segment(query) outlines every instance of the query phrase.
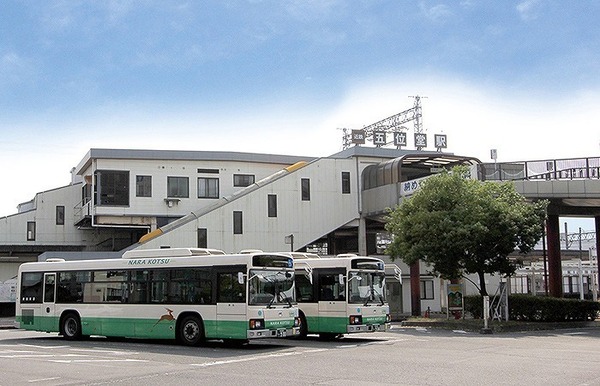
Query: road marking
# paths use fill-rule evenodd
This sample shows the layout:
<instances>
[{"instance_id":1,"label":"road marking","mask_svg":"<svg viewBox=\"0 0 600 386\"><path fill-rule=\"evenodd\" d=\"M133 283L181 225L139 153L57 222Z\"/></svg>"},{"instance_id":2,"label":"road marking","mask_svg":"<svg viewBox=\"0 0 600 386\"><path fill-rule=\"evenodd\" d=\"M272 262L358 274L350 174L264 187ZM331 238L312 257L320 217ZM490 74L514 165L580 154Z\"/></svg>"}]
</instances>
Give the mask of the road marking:
<instances>
[{"instance_id":1,"label":"road marking","mask_svg":"<svg viewBox=\"0 0 600 386\"><path fill-rule=\"evenodd\" d=\"M53 377L49 378L45 378L37 379L28 380L29 383L42 382L50 381L58 379L60 379L60 377Z\"/></svg>"},{"instance_id":2,"label":"road marking","mask_svg":"<svg viewBox=\"0 0 600 386\"><path fill-rule=\"evenodd\" d=\"M87 359L65 360L49 360L49 362L62 363L87 363L108 362L148 362L148 360L144 360L134 359L124 358L126 359Z\"/></svg>"},{"instance_id":3,"label":"road marking","mask_svg":"<svg viewBox=\"0 0 600 386\"><path fill-rule=\"evenodd\" d=\"M265 359L284 356L292 356L321 351L326 351L330 349L319 349L317 350L312 350L296 351L284 353L280 353L264 355L260 355L248 357L225 360L215 361L195 364L191 364L192 366L205 367L215 366L236 363L246 362Z\"/></svg>"}]
</instances>

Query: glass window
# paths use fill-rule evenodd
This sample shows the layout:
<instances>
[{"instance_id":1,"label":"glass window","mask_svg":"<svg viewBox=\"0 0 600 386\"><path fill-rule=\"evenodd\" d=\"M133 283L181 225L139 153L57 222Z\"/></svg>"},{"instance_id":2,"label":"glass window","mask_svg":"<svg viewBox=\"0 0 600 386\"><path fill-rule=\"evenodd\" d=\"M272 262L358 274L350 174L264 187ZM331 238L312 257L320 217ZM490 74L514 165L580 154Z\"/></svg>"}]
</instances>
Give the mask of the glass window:
<instances>
[{"instance_id":1,"label":"glass window","mask_svg":"<svg viewBox=\"0 0 600 386\"><path fill-rule=\"evenodd\" d=\"M197 247L200 248L208 248L207 237L207 229L205 228L198 228L197 231Z\"/></svg>"},{"instance_id":2,"label":"glass window","mask_svg":"<svg viewBox=\"0 0 600 386\"><path fill-rule=\"evenodd\" d=\"M91 281L91 272L75 271L70 271L68 272L62 272L58 274L57 297L57 303L70 303L83 302L84 287Z\"/></svg>"},{"instance_id":3,"label":"glass window","mask_svg":"<svg viewBox=\"0 0 600 386\"><path fill-rule=\"evenodd\" d=\"M310 179L306 178L302 178L301 181L301 199L304 201L309 201L310 199Z\"/></svg>"},{"instance_id":4,"label":"glass window","mask_svg":"<svg viewBox=\"0 0 600 386\"><path fill-rule=\"evenodd\" d=\"M152 176L138 175L136 178L136 197L152 197Z\"/></svg>"},{"instance_id":5,"label":"glass window","mask_svg":"<svg viewBox=\"0 0 600 386\"><path fill-rule=\"evenodd\" d=\"M343 271L338 272L330 272L324 273L320 271L318 280L319 280L318 286L319 292L318 296L320 301L341 301L345 300L345 284L339 280Z\"/></svg>"},{"instance_id":6,"label":"glass window","mask_svg":"<svg viewBox=\"0 0 600 386\"><path fill-rule=\"evenodd\" d=\"M46 274L45 276L44 293L44 302L49 303L54 303L55 301L55 284L56 276L53 272L52 274Z\"/></svg>"},{"instance_id":7,"label":"glass window","mask_svg":"<svg viewBox=\"0 0 600 386\"><path fill-rule=\"evenodd\" d=\"M96 201L98 205L112 205L125 206L129 205L129 171L102 170L96 170L96 184L95 188L97 197Z\"/></svg>"},{"instance_id":8,"label":"glass window","mask_svg":"<svg viewBox=\"0 0 600 386\"><path fill-rule=\"evenodd\" d=\"M268 194L268 217L277 217L277 195L272 194Z\"/></svg>"},{"instance_id":9,"label":"glass window","mask_svg":"<svg viewBox=\"0 0 600 386\"><path fill-rule=\"evenodd\" d=\"M219 178L212 178L198 177L198 198L219 198Z\"/></svg>"},{"instance_id":10,"label":"glass window","mask_svg":"<svg viewBox=\"0 0 600 386\"><path fill-rule=\"evenodd\" d=\"M189 198L189 181L188 177L167 177L167 193L168 197L172 197Z\"/></svg>"},{"instance_id":11,"label":"glass window","mask_svg":"<svg viewBox=\"0 0 600 386\"><path fill-rule=\"evenodd\" d=\"M56 225L64 225L65 221L65 207L63 206L56 206Z\"/></svg>"},{"instance_id":12,"label":"glass window","mask_svg":"<svg viewBox=\"0 0 600 386\"><path fill-rule=\"evenodd\" d=\"M313 286L310 280L308 272L303 271L301 272L296 272L295 278L296 296L296 300L299 302L314 302Z\"/></svg>"},{"instance_id":13,"label":"glass window","mask_svg":"<svg viewBox=\"0 0 600 386\"><path fill-rule=\"evenodd\" d=\"M211 274L208 269L200 269L177 269L171 271L171 280L168 293L168 298L170 303L183 304L212 304L212 285Z\"/></svg>"},{"instance_id":14,"label":"glass window","mask_svg":"<svg viewBox=\"0 0 600 386\"><path fill-rule=\"evenodd\" d=\"M233 233L236 234L243 234L243 230L242 213L241 211L234 211L233 214Z\"/></svg>"},{"instance_id":15,"label":"glass window","mask_svg":"<svg viewBox=\"0 0 600 386\"><path fill-rule=\"evenodd\" d=\"M294 276L292 272L288 272L269 270L251 270L249 276L249 304L261 304L269 306L275 304L279 304L290 305L295 302L295 297Z\"/></svg>"},{"instance_id":16,"label":"glass window","mask_svg":"<svg viewBox=\"0 0 600 386\"><path fill-rule=\"evenodd\" d=\"M434 299L434 284L433 280L421 280L420 283L421 289L420 287L421 293L420 295L421 299Z\"/></svg>"},{"instance_id":17,"label":"glass window","mask_svg":"<svg viewBox=\"0 0 600 386\"><path fill-rule=\"evenodd\" d=\"M42 287L43 273L37 272L31 272L29 273L23 273L21 283L21 294L20 292L21 303L41 303L42 299Z\"/></svg>"},{"instance_id":18,"label":"glass window","mask_svg":"<svg viewBox=\"0 0 600 386\"><path fill-rule=\"evenodd\" d=\"M386 299L385 284L385 274L382 272L353 272L350 272L348 280L350 301L352 303L361 303L366 305L370 302L379 303L384 303Z\"/></svg>"},{"instance_id":19,"label":"glass window","mask_svg":"<svg viewBox=\"0 0 600 386\"><path fill-rule=\"evenodd\" d=\"M246 187L252 185L255 181L255 176L253 175L241 174L234 174L233 177L233 186L236 187Z\"/></svg>"},{"instance_id":20,"label":"glass window","mask_svg":"<svg viewBox=\"0 0 600 386\"><path fill-rule=\"evenodd\" d=\"M35 241L36 237L36 223L32 221L28 221L30 222L27 222L27 241Z\"/></svg>"},{"instance_id":21,"label":"glass window","mask_svg":"<svg viewBox=\"0 0 600 386\"><path fill-rule=\"evenodd\" d=\"M351 193L350 176L350 172L342 172L342 192L343 194L347 194Z\"/></svg>"},{"instance_id":22,"label":"glass window","mask_svg":"<svg viewBox=\"0 0 600 386\"><path fill-rule=\"evenodd\" d=\"M238 278L237 272L233 273L226 272L224 273L218 273L218 287L217 302L245 302L245 285L239 283Z\"/></svg>"}]
</instances>

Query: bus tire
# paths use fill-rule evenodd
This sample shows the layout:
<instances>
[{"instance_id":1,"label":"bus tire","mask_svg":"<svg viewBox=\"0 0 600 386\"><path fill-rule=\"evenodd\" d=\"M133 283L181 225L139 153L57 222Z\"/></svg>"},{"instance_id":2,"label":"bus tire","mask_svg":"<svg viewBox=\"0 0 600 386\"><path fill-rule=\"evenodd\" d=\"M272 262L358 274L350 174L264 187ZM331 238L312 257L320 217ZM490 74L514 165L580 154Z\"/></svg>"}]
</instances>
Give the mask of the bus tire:
<instances>
[{"instance_id":1,"label":"bus tire","mask_svg":"<svg viewBox=\"0 0 600 386\"><path fill-rule=\"evenodd\" d=\"M60 332L63 337L68 340L80 340L82 337L82 331L81 322L80 318L78 314L74 312L70 312L63 315L60 322Z\"/></svg>"},{"instance_id":2,"label":"bus tire","mask_svg":"<svg viewBox=\"0 0 600 386\"><path fill-rule=\"evenodd\" d=\"M308 333L308 326L307 321L305 315L302 311L299 312L300 324L300 332L298 336L299 339L304 339L307 337Z\"/></svg>"},{"instance_id":3,"label":"bus tire","mask_svg":"<svg viewBox=\"0 0 600 386\"><path fill-rule=\"evenodd\" d=\"M196 346L200 344L204 337L204 331L202 321L199 317L191 315L184 318L179 325L178 330L178 339L180 343L186 346Z\"/></svg>"}]
</instances>

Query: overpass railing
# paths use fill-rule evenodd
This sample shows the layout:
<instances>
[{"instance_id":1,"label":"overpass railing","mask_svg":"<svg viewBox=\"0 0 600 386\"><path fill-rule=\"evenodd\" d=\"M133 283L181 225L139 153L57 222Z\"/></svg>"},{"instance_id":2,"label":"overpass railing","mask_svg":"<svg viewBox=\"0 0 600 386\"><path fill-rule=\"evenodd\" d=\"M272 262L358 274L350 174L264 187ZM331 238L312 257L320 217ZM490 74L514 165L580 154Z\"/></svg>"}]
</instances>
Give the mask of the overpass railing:
<instances>
[{"instance_id":1,"label":"overpass railing","mask_svg":"<svg viewBox=\"0 0 600 386\"><path fill-rule=\"evenodd\" d=\"M600 179L600 157L588 157L584 158L579 158L529 161L502 163L484 163L477 165L479 178L482 180L498 180L502 181L523 180L569 180Z\"/></svg>"}]
</instances>

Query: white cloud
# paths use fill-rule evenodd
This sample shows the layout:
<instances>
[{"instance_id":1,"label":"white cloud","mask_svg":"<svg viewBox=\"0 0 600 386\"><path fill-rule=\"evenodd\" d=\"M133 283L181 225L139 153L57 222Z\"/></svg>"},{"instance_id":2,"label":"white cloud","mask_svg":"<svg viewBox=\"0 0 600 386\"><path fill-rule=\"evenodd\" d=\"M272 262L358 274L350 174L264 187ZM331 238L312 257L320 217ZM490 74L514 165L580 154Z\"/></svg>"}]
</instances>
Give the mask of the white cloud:
<instances>
[{"instance_id":1,"label":"white cloud","mask_svg":"<svg viewBox=\"0 0 600 386\"><path fill-rule=\"evenodd\" d=\"M516 7L517 11L522 20L528 21L531 20L536 19L538 15L538 11L541 3L540 0L526 0L519 3Z\"/></svg>"}]
</instances>

